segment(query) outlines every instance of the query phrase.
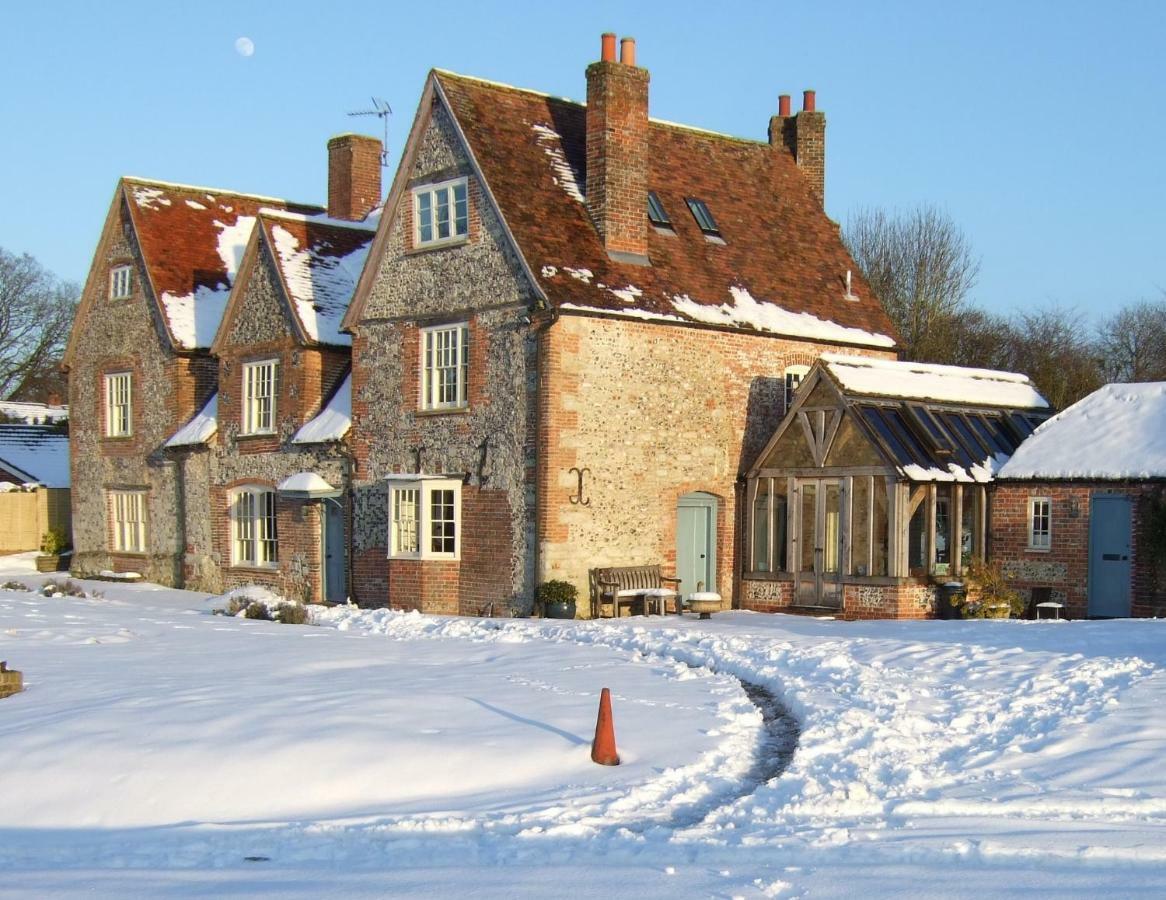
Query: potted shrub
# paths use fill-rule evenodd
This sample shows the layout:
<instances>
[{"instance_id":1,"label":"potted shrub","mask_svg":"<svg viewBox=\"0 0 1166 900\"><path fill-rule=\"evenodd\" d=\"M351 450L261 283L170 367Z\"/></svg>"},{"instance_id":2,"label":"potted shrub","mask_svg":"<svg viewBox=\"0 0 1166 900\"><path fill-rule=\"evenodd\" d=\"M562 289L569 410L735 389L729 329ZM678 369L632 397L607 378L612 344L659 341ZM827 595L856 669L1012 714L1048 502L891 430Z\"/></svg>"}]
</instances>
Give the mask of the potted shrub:
<instances>
[{"instance_id":1,"label":"potted shrub","mask_svg":"<svg viewBox=\"0 0 1166 900\"><path fill-rule=\"evenodd\" d=\"M576 615L576 608L577 588L572 584L562 580L550 580L538 586L536 597L543 610L543 614L546 618L561 619L574 619Z\"/></svg>"},{"instance_id":2,"label":"potted shrub","mask_svg":"<svg viewBox=\"0 0 1166 900\"><path fill-rule=\"evenodd\" d=\"M59 529L51 529L42 536L40 548L40 553L36 558L36 565L39 572L52 572L64 570L64 560L69 543L63 531Z\"/></svg>"},{"instance_id":3,"label":"potted shrub","mask_svg":"<svg viewBox=\"0 0 1166 900\"><path fill-rule=\"evenodd\" d=\"M1022 594L1009 586L1001 568L998 563L973 560L968 568L966 583L967 590L961 601L952 600L959 604L964 618L999 618L1004 619L1023 616L1026 602Z\"/></svg>"}]
</instances>

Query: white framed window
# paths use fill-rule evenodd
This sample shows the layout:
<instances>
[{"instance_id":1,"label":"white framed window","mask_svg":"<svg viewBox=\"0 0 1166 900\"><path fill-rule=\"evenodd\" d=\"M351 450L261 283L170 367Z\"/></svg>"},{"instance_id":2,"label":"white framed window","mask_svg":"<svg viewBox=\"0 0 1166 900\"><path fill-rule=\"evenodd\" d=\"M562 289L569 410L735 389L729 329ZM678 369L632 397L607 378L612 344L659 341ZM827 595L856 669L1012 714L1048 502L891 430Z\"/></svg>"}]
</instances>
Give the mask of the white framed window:
<instances>
[{"instance_id":1,"label":"white framed window","mask_svg":"<svg viewBox=\"0 0 1166 900\"><path fill-rule=\"evenodd\" d=\"M461 532L461 492L462 482L460 478L398 476L390 480L389 503L390 532L389 558L441 559L460 560Z\"/></svg>"},{"instance_id":2,"label":"white framed window","mask_svg":"<svg viewBox=\"0 0 1166 900\"><path fill-rule=\"evenodd\" d=\"M105 412L105 434L109 437L124 437L132 434L132 375L128 372L108 374L104 376Z\"/></svg>"},{"instance_id":3,"label":"white framed window","mask_svg":"<svg viewBox=\"0 0 1166 900\"><path fill-rule=\"evenodd\" d=\"M265 487L244 487L233 492L231 497L232 565L275 568L278 561L278 550L275 491Z\"/></svg>"},{"instance_id":4,"label":"white framed window","mask_svg":"<svg viewBox=\"0 0 1166 900\"><path fill-rule=\"evenodd\" d=\"M1029 499L1028 506L1029 511L1028 542L1029 549L1038 550L1048 550L1051 546L1051 499L1046 497L1035 497Z\"/></svg>"},{"instance_id":5,"label":"white framed window","mask_svg":"<svg viewBox=\"0 0 1166 900\"><path fill-rule=\"evenodd\" d=\"M468 324L462 323L455 325L421 329L421 408L426 410L460 408L468 405L467 389L469 360L468 352L469 338Z\"/></svg>"},{"instance_id":6,"label":"white framed window","mask_svg":"<svg viewBox=\"0 0 1166 900\"><path fill-rule=\"evenodd\" d=\"M427 246L460 240L468 236L468 190L466 177L416 188L413 192L414 204L415 246Z\"/></svg>"},{"instance_id":7,"label":"white framed window","mask_svg":"<svg viewBox=\"0 0 1166 900\"><path fill-rule=\"evenodd\" d=\"M806 365L790 365L785 368L784 375L785 399L785 410L788 411L792 403L794 395L806 375L808 374L810 367Z\"/></svg>"},{"instance_id":8,"label":"white framed window","mask_svg":"<svg viewBox=\"0 0 1166 900\"><path fill-rule=\"evenodd\" d=\"M275 432L277 360L269 360L243 364L243 419L242 426L244 434L269 434Z\"/></svg>"},{"instance_id":9,"label":"white framed window","mask_svg":"<svg viewBox=\"0 0 1166 900\"><path fill-rule=\"evenodd\" d=\"M112 268L110 272L110 289L109 294L111 300L126 299L132 296L132 267L128 265L120 265Z\"/></svg>"},{"instance_id":10,"label":"white framed window","mask_svg":"<svg viewBox=\"0 0 1166 900\"><path fill-rule=\"evenodd\" d=\"M117 552L134 553L146 553L146 529L145 492L141 491L109 491L112 540L113 550Z\"/></svg>"}]
</instances>

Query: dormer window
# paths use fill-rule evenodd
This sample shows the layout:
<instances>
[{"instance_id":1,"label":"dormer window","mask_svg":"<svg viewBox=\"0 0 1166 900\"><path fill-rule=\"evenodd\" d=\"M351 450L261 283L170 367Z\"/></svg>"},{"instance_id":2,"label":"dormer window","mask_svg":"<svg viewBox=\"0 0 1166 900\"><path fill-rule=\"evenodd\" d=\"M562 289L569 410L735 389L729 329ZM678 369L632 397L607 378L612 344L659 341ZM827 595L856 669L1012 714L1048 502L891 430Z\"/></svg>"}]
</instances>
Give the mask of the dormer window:
<instances>
[{"instance_id":1,"label":"dormer window","mask_svg":"<svg viewBox=\"0 0 1166 900\"><path fill-rule=\"evenodd\" d=\"M463 240L468 234L468 190L466 177L433 185L428 185L414 189L415 245L419 247L436 245Z\"/></svg>"},{"instance_id":2,"label":"dormer window","mask_svg":"<svg viewBox=\"0 0 1166 900\"><path fill-rule=\"evenodd\" d=\"M706 203L702 200L694 198L686 198L686 202L700 229L709 238L721 238L721 233Z\"/></svg>"},{"instance_id":3,"label":"dormer window","mask_svg":"<svg viewBox=\"0 0 1166 900\"><path fill-rule=\"evenodd\" d=\"M128 265L120 265L111 269L110 276L110 299L116 300L127 299L131 297L132 287L132 267Z\"/></svg>"},{"instance_id":4,"label":"dormer window","mask_svg":"<svg viewBox=\"0 0 1166 900\"><path fill-rule=\"evenodd\" d=\"M663 206L658 196L655 192L649 192L648 197L648 215L650 223L659 228L673 229L672 223Z\"/></svg>"}]
</instances>

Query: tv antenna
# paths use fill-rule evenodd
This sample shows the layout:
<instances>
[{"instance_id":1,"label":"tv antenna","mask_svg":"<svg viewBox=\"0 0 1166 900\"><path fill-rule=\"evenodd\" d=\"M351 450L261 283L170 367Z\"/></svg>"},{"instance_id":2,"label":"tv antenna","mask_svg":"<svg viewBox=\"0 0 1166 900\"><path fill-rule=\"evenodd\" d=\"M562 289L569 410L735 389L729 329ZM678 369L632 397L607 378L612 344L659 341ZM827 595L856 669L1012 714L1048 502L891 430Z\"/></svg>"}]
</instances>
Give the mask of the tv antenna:
<instances>
[{"instance_id":1,"label":"tv antenna","mask_svg":"<svg viewBox=\"0 0 1166 900\"><path fill-rule=\"evenodd\" d=\"M388 134L389 118L393 112L390 106L386 101L372 96L371 101L374 109L357 111L347 113L349 117L366 116L376 116L382 120L384 132L381 155L381 166L387 168L389 163L388 142Z\"/></svg>"}]
</instances>

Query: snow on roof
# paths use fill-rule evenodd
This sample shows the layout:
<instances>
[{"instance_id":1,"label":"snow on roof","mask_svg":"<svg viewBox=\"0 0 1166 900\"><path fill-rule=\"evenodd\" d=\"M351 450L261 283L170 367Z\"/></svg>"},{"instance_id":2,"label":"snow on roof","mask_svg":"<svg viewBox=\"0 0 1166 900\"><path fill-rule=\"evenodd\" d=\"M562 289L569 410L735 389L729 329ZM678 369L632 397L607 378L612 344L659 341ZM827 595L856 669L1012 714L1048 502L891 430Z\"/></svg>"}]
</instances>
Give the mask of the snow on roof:
<instances>
[{"instance_id":1,"label":"snow on roof","mask_svg":"<svg viewBox=\"0 0 1166 900\"><path fill-rule=\"evenodd\" d=\"M582 174L574 170L566 158L561 145L561 136L551 127L536 123L531 126L550 161L555 183L561 186L571 198L581 203L586 203L580 185Z\"/></svg>"},{"instance_id":2,"label":"snow on roof","mask_svg":"<svg viewBox=\"0 0 1166 900\"><path fill-rule=\"evenodd\" d=\"M211 346L228 301L230 292L260 209L285 204L280 199L162 182L128 178L124 179L127 198L148 274L173 340L180 349L194 349ZM294 206L294 210L310 214L321 212L320 207Z\"/></svg>"},{"instance_id":3,"label":"snow on roof","mask_svg":"<svg viewBox=\"0 0 1166 900\"><path fill-rule=\"evenodd\" d=\"M293 444L319 443L342 440L351 428L351 373L343 381L323 409L312 419L299 429L292 439Z\"/></svg>"},{"instance_id":4,"label":"snow on roof","mask_svg":"<svg viewBox=\"0 0 1166 900\"><path fill-rule=\"evenodd\" d=\"M0 467L12 467L20 471L13 474L29 475L32 479L49 488L70 488L70 464L68 435L49 425L0 425Z\"/></svg>"},{"instance_id":5,"label":"snow on roof","mask_svg":"<svg viewBox=\"0 0 1166 900\"><path fill-rule=\"evenodd\" d=\"M316 473L304 471L287 477L278 484L277 490L281 492L314 494L335 493L337 489Z\"/></svg>"},{"instance_id":6,"label":"snow on roof","mask_svg":"<svg viewBox=\"0 0 1166 900\"><path fill-rule=\"evenodd\" d=\"M841 343L855 343L870 346L895 347L896 341L888 335L869 332L859 328L844 326L832 321L820 318L808 312L792 312L772 302L755 300L744 286L732 286L728 289L734 303L714 306L694 301L686 295L673 297L671 302L677 311L698 322L735 327L748 326L760 331Z\"/></svg>"},{"instance_id":7,"label":"snow on roof","mask_svg":"<svg viewBox=\"0 0 1166 900\"><path fill-rule=\"evenodd\" d=\"M321 221L312 217L284 218L274 217L263 224L268 228L277 261L293 307L307 338L318 343L345 346L351 345L351 337L339 330L362 270L375 233L366 224L346 222L339 226L333 219Z\"/></svg>"},{"instance_id":8,"label":"snow on roof","mask_svg":"<svg viewBox=\"0 0 1166 900\"><path fill-rule=\"evenodd\" d=\"M204 445L217 431L217 391L199 412L186 424L162 445L169 448L174 447Z\"/></svg>"},{"instance_id":9,"label":"snow on roof","mask_svg":"<svg viewBox=\"0 0 1166 900\"><path fill-rule=\"evenodd\" d=\"M823 364L845 391L860 395L892 397L898 399L921 400L1023 409L1046 409L1049 405L1026 375L984 369L878 359L827 353L821 356Z\"/></svg>"},{"instance_id":10,"label":"snow on roof","mask_svg":"<svg viewBox=\"0 0 1166 900\"><path fill-rule=\"evenodd\" d=\"M1166 382L1132 384L1110 384L1094 392L1045 422L1025 441L998 474L1001 479L1145 479L1166 477Z\"/></svg>"},{"instance_id":11,"label":"snow on roof","mask_svg":"<svg viewBox=\"0 0 1166 900\"><path fill-rule=\"evenodd\" d=\"M55 406L41 403L14 401L0 401L0 417L20 420L26 424L49 424L69 418L69 410L67 406Z\"/></svg>"}]
</instances>

